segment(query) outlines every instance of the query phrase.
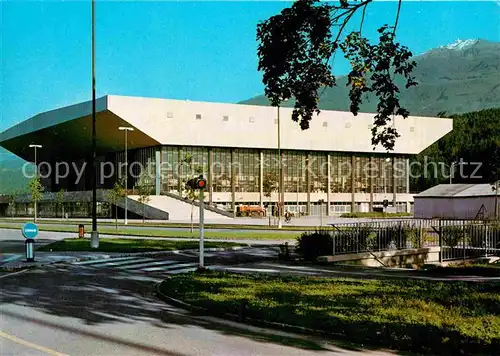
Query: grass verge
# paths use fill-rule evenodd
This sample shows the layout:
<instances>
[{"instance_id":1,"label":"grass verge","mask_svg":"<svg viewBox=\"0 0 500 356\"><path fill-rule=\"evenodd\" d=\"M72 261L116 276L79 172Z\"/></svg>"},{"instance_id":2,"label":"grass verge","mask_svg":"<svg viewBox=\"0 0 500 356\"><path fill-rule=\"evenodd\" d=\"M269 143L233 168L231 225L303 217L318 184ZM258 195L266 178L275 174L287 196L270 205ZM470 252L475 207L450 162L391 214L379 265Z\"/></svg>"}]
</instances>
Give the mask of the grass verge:
<instances>
[{"instance_id":1,"label":"grass verge","mask_svg":"<svg viewBox=\"0 0 500 356\"><path fill-rule=\"evenodd\" d=\"M297 238L300 233L285 233L273 232L251 231L205 231L205 238L228 240L244 239L283 240L292 240ZM120 229L99 227L99 233L108 235L125 236L148 237L195 238L199 237L199 232L195 231L192 233L188 231L168 230L168 228L162 229ZM77 235L77 226L73 227L52 225L39 225L40 231L57 232L73 232ZM13 224L0 224L0 228L7 229L21 229L22 224L15 225Z\"/></svg>"},{"instance_id":2,"label":"grass verge","mask_svg":"<svg viewBox=\"0 0 500 356\"><path fill-rule=\"evenodd\" d=\"M160 290L165 294L193 305L206 308L212 313L220 315L227 313L237 314L242 300L247 302L246 315L251 318L314 329L320 329L324 332L343 335L343 339L353 342L395 349L431 354L496 354L500 345L500 283L485 283L477 284L461 282L445 283L412 280L398 281L337 279L305 277L281 277L231 274L219 272L205 272L172 276L160 284Z\"/></svg>"},{"instance_id":3,"label":"grass verge","mask_svg":"<svg viewBox=\"0 0 500 356\"><path fill-rule=\"evenodd\" d=\"M195 241L172 241L158 240L136 239L127 239L111 238L113 239L100 238L99 243L99 248L95 249L91 249L89 239L66 239L46 245L38 249L38 251L86 251L109 252L119 252L123 253L144 252L165 251L187 249L198 249L199 243ZM238 246L242 246L241 244L226 242L205 242L205 248L225 248Z\"/></svg>"},{"instance_id":4,"label":"grass verge","mask_svg":"<svg viewBox=\"0 0 500 356\"><path fill-rule=\"evenodd\" d=\"M340 215L340 217L345 218L389 218L406 217L410 217L413 215L410 213L405 213L403 212L395 213L373 212L357 212L353 213L344 213Z\"/></svg>"},{"instance_id":5,"label":"grass verge","mask_svg":"<svg viewBox=\"0 0 500 356\"><path fill-rule=\"evenodd\" d=\"M318 227L312 226L293 226L283 225L281 229L274 225L273 226L263 225L252 225L249 219L249 224L206 224L204 225L206 229L226 229L230 230L232 229L255 230L275 230L298 231L305 231L314 230ZM189 223L169 223L171 222L159 223L149 222L141 223L129 221L127 226L132 227L149 227L172 228L190 228L191 224ZM87 221L68 220L62 219L48 219L44 220L38 220L36 224L47 225L73 225L77 226L82 223L87 225L91 222ZM14 223L12 222L24 223L32 218L32 217L23 219L21 218L0 218L0 223ZM99 225L115 226L115 222L102 222L98 221ZM125 226L123 222L118 222L118 227ZM193 227L198 228L199 224L195 223Z\"/></svg>"}]
</instances>

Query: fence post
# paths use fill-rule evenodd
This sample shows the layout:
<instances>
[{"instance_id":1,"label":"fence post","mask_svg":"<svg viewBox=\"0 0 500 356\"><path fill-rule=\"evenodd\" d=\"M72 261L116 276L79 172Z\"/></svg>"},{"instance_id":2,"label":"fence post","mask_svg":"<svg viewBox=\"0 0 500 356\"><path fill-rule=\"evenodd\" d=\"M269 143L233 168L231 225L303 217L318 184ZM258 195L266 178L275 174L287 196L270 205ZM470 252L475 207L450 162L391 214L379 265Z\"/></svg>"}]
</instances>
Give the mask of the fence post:
<instances>
[{"instance_id":1,"label":"fence post","mask_svg":"<svg viewBox=\"0 0 500 356\"><path fill-rule=\"evenodd\" d=\"M443 220L439 219L439 228L438 232L439 248L440 246L439 253L439 263L441 264L443 260L443 252L442 235L442 221Z\"/></svg>"},{"instance_id":2,"label":"fence post","mask_svg":"<svg viewBox=\"0 0 500 356\"><path fill-rule=\"evenodd\" d=\"M336 250L336 246L335 248L336 242L335 238L336 232L334 229L332 232L332 237L333 249L332 253L333 251L333 256L335 256ZM334 228L335 230L335 227Z\"/></svg>"},{"instance_id":3,"label":"fence post","mask_svg":"<svg viewBox=\"0 0 500 356\"><path fill-rule=\"evenodd\" d=\"M462 231L463 247L463 261L467 260L466 259L466 258L465 239L465 220L463 220L462 223Z\"/></svg>"}]
</instances>

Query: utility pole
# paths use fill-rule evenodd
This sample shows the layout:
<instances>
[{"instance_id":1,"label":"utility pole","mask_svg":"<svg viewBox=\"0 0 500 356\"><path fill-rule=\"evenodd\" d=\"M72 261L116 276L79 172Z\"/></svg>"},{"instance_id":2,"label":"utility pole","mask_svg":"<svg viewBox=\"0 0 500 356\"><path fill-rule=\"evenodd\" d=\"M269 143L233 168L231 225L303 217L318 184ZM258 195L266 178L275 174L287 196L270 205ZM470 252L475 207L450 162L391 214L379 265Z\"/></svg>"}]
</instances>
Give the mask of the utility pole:
<instances>
[{"instance_id":1,"label":"utility pole","mask_svg":"<svg viewBox=\"0 0 500 356\"><path fill-rule=\"evenodd\" d=\"M96 116L96 112L95 73L95 0L91 0L91 31L92 35L91 44L92 78L92 167L91 171L92 191L92 220L91 243L91 248L99 248L99 238L97 228L97 209L96 186Z\"/></svg>"}]
</instances>

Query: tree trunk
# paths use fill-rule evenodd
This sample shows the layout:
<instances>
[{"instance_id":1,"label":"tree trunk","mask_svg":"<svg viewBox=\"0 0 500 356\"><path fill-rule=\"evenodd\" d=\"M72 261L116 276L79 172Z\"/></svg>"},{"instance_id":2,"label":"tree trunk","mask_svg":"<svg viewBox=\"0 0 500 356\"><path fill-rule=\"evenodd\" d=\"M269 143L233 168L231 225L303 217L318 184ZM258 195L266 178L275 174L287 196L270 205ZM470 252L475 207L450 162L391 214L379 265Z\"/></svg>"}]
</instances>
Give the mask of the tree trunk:
<instances>
[{"instance_id":1,"label":"tree trunk","mask_svg":"<svg viewBox=\"0 0 500 356\"><path fill-rule=\"evenodd\" d=\"M145 213L146 207L144 203L143 204L143 225L145 222Z\"/></svg>"},{"instance_id":2,"label":"tree trunk","mask_svg":"<svg viewBox=\"0 0 500 356\"><path fill-rule=\"evenodd\" d=\"M117 204L115 204L115 228L117 231L118 227L118 218L117 214L118 208Z\"/></svg>"}]
</instances>

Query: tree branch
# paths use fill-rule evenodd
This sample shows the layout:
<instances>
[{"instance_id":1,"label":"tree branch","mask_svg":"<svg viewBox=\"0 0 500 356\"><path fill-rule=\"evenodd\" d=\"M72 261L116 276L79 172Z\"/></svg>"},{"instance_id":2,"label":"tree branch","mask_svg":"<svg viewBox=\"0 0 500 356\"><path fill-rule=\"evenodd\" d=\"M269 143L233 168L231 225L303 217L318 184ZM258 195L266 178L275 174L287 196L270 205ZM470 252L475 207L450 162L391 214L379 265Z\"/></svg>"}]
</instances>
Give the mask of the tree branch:
<instances>
[{"instance_id":1,"label":"tree branch","mask_svg":"<svg viewBox=\"0 0 500 356\"><path fill-rule=\"evenodd\" d=\"M392 35L395 36L396 30L398 23L400 15L401 6L402 4L402 0L399 0L398 2L398 6L397 13Z\"/></svg>"},{"instance_id":2,"label":"tree branch","mask_svg":"<svg viewBox=\"0 0 500 356\"><path fill-rule=\"evenodd\" d=\"M368 4L366 4L363 8L362 17L360 25L360 31L359 29L360 35L361 35L364 22L365 16L366 8Z\"/></svg>"}]
</instances>

